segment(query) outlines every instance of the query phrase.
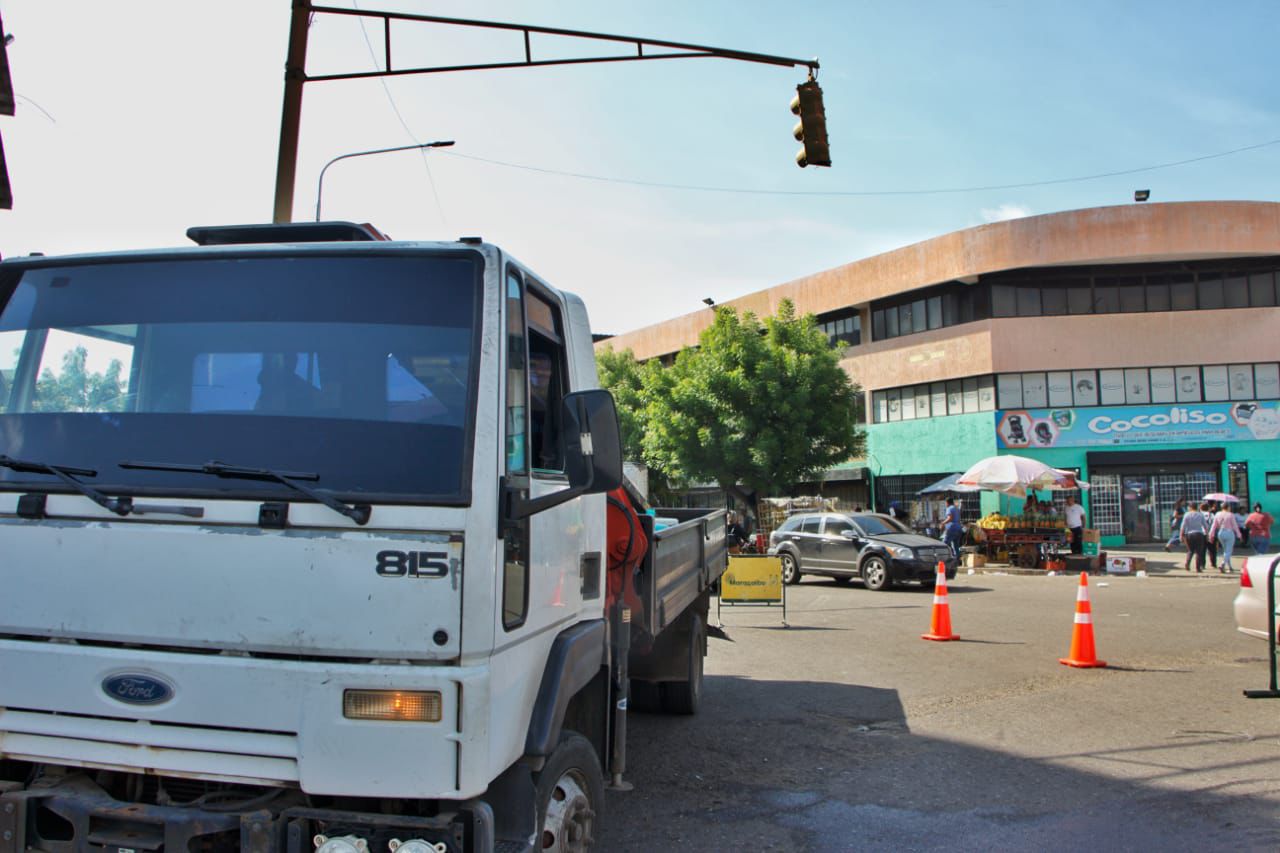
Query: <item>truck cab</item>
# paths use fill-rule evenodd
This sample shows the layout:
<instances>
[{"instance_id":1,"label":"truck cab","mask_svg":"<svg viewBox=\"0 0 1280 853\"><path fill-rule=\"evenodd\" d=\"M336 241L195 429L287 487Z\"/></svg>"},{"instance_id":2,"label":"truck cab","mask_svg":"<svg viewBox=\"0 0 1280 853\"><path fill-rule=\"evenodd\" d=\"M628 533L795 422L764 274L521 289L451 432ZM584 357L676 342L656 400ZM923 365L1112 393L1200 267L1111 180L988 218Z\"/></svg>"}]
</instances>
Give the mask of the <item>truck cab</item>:
<instances>
[{"instance_id":1,"label":"truck cab","mask_svg":"<svg viewBox=\"0 0 1280 853\"><path fill-rule=\"evenodd\" d=\"M617 637L604 609L605 496L621 470L612 401L597 385L588 314L579 298L556 290L498 247L482 242L396 242L360 225L193 228L186 248L4 260L0 269L0 712L0 851L251 850L309 851L530 849L549 830L557 849L586 849L599 794L600 775L609 763L610 710L618 697L608 651Z\"/></svg>"}]
</instances>

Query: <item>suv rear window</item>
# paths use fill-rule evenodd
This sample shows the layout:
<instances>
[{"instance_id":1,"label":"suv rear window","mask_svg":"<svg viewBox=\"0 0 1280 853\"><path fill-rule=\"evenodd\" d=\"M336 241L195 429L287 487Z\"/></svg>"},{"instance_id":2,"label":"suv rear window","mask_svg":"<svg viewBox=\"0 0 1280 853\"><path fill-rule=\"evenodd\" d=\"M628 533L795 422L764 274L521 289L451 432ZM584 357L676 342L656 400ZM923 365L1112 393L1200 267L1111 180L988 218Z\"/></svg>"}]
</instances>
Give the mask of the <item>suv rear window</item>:
<instances>
[{"instance_id":1,"label":"suv rear window","mask_svg":"<svg viewBox=\"0 0 1280 853\"><path fill-rule=\"evenodd\" d=\"M816 534L819 533L822 517L820 516L809 516L804 517L800 532Z\"/></svg>"}]
</instances>

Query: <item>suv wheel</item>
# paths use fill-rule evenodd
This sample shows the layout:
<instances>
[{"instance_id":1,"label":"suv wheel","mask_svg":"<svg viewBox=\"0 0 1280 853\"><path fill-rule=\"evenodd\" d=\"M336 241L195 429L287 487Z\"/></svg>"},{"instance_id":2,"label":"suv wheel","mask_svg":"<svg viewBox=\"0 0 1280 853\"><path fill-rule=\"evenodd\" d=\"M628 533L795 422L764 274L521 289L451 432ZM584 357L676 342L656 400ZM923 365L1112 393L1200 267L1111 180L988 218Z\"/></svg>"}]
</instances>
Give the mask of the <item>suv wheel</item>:
<instances>
[{"instance_id":1,"label":"suv wheel","mask_svg":"<svg viewBox=\"0 0 1280 853\"><path fill-rule=\"evenodd\" d=\"M869 556L863 563L861 571L864 584L867 589L873 591L880 591L890 588L891 582L887 564L881 556Z\"/></svg>"},{"instance_id":2,"label":"suv wheel","mask_svg":"<svg viewBox=\"0 0 1280 853\"><path fill-rule=\"evenodd\" d=\"M799 563L796 557L790 553L785 551L780 554L782 573L782 579L785 584L799 584L802 575Z\"/></svg>"}]
</instances>

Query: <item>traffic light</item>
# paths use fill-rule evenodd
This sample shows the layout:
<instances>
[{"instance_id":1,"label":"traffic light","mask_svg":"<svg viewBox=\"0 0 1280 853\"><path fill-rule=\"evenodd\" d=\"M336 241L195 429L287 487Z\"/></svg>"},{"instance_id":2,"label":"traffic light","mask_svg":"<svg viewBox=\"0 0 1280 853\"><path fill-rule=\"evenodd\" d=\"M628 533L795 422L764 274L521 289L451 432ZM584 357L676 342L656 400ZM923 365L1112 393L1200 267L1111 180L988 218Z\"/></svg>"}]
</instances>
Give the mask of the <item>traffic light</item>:
<instances>
[{"instance_id":1,"label":"traffic light","mask_svg":"<svg viewBox=\"0 0 1280 853\"><path fill-rule=\"evenodd\" d=\"M793 130L794 139L803 143L803 148L796 154L796 162L802 168L810 165L830 167L831 164L822 96L822 90L816 81L812 78L797 86L797 94L791 102L791 112L801 118Z\"/></svg>"},{"instance_id":2,"label":"traffic light","mask_svg":"<svg viewBox=\"0 0 1280 853\"><path fill-rule=\"evenodd\" d=\"M2 20L0 23L0 114L14 116L14 95L7 57L7 45L10 37L4 33ZM7 209L12 209L12 195L4 153L2 140L0 140L0 208Z\"/></svg>"}]
</instances>

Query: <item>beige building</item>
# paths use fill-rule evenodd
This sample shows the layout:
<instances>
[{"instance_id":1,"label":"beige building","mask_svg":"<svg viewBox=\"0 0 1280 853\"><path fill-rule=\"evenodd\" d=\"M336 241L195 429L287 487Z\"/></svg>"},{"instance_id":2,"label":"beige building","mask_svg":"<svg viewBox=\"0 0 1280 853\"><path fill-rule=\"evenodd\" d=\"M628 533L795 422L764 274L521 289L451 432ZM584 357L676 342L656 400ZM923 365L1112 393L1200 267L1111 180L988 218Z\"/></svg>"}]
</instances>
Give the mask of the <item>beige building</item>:
<instances>
[{"instance_id":1,"label":"beige building","mask_svg":"<svg viewBox=\"0 0 1280 853\"><path fill-rule=\"evenodd\" d=\"M767 317L786 298L817 319L833 340L849 344L842 365L866 392L869 450L866 460L832 472L826 490L878 503L911 500L929 478L961 470L976 459L1002 452L1025 452L1102 480L1090 495L1094 520L1107 536L1151 542L1164 534L1167 505L1204 487L1242 491L1280 511L1280 452L1268 426L1280 411L1280 204L1267 202L1190 202L1106 207L1028 217L958 231L729 300L726 304ZM666 357L695 342L714 316L705 309L605 340L596 346L631 349L639 359ZM1213 423L1180 423L1177 410ZM1095 426L1124 423L1123 431L1098 432Z\"/></svg>"}]
</instances>

